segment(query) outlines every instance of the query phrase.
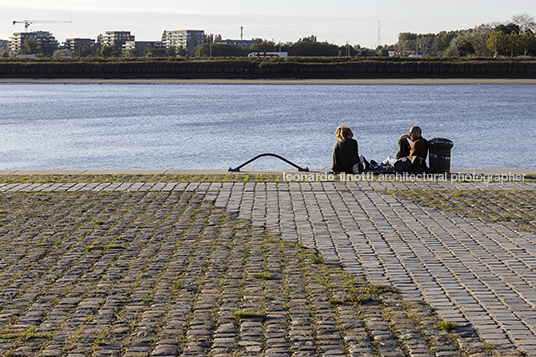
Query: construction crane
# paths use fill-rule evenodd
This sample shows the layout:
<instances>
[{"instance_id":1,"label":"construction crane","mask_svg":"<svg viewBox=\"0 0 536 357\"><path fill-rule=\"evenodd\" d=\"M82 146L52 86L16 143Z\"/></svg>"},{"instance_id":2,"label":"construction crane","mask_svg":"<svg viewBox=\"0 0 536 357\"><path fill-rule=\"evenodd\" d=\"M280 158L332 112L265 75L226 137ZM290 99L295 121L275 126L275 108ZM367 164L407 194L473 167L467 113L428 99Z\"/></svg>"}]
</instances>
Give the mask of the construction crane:
<instances>
[{"instance_id":1,"label":"construction crane","mask_svg":"<svg viewBox=\"0 0 536 357\"><path fill-rule=\"evenodd\" d=\"M73 21L52 21L34 20L30 20L16 21L17 20L13 21L13 25L17 24L18 23L24 23L25 32L26 31L27 31L31 24L36 23L70 23Z\"/></svg>"}]
</instances>

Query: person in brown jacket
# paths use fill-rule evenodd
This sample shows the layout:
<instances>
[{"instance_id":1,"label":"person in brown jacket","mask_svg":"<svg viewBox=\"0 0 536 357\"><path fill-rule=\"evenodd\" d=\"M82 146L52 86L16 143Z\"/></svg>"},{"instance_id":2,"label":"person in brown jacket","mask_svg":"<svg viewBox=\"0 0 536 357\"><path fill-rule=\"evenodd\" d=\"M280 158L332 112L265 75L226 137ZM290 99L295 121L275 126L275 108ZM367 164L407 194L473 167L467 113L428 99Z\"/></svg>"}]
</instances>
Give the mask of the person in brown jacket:
<instances>
[{"instance_id":1,"label":"person in brown jacket","mask_svg":"<svg viewBox=\"0 0 536 357\"><path fill-rule=\"evenodd\" d=\"M398 159L409 156L417 156L426 159L428 152L428 145L427 140L422 137L422 133L421 128L417 126L411 127L409 135L402 135L398 142L399 146L399 150L396 155L396 159ZM410 139L413 143L411 146L406 139Z\"/></svg>"}]
</instances>

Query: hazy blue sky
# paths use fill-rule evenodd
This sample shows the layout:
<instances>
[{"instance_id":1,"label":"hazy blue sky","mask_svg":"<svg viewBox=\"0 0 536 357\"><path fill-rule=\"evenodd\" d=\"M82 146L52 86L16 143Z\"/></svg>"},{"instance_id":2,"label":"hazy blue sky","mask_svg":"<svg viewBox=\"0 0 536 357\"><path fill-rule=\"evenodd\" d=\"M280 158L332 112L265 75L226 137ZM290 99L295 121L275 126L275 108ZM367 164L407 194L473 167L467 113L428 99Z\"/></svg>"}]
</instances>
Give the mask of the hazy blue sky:
<instances>
[{"instance_id":1,"label":"hazy blue sky","mask_svg":"<svg viewBox=\"0 0 536 357\"><path fill-rule=\"evenodd\" d=\"M25 31L23 24L12 25L12 20L68 20L73 22L66 24L34 24L31 29L51 31L61 43L68 37L96 38L98 34L114 30L127 30L136 36L136 40L160 40L163 30L198 29L210 33L219 33L225 38L240 39L240 27L244 26L244 39L263 38L282 42L293 41L305 36L316 35L319 40L341 45L347 42L367 47L376 45L379 19L381 23L381 44L395 44L399 32L436 33L443 30L468 29L480 24L497 21L502 22L511 19L512 15L527 13L536 17L536 0L450 0L446 1L430 0L285 0L256 1L220 0L154 0L150 1L132 0L52 0L48 1L30 0L0 0L0 39L7 39L15 32Z\"/></svg>"}]
</instances>

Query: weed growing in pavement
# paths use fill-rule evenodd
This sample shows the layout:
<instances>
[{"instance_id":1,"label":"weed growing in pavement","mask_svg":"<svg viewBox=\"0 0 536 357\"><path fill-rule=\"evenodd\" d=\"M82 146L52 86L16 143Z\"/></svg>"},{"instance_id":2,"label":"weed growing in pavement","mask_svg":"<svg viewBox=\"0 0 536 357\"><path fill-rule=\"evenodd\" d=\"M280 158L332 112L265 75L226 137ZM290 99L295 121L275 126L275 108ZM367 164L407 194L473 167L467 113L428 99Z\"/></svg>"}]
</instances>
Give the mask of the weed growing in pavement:
<instances>
[{"instance_id":1,"label":"weed growing in pavement","mask_svg":"<svg viewBox=\"0 0 536 357\"><path fill-rule=\"evenodd\" d=\"M331 290L333 289L333 286L329 278L319 276L315 276L314 279L315 281L326 288L326 289Z\"/></svg>"},{"instance_id":2,"label":"weed growing in pavement","mask_svg":"<svg viewBox=\"0 0 536 357\"><path fill-rule=\"evenodd\" d=\"M242 310L238 310L233 313L233 318L237 319L248 318L266 318L266 312L262 311L252 311Z\"/></svg>"},{"instance_id":3,"label":"weed growing in pavement","mask_svg":"<svg viewBox=\"0 0 536 357\"><path fill-rule=\"evenodd\" d=\"M268 272L263 272L261 273L253 273L251 276L252 278L265 280L269 280L273 279L273 275Z\"/></svg>"},{"instance_id":4,"label":"weed growing in pavement","mask_svg":"<svg viewBox=\"0 0 536 357\"><path fill-rule=\"evenodd\" d=\"M443 320L437 324L437 328L444 331L451 332L455 330L458 326L455 322L452 322L448 320Z\"/></svg>"},{"instance_id":5,"label":"weed growing in pavement","mask_svg":"<svg viewBox=\"0 0 536 357\"><path fill-rule=\"evenodd\" d=\"M403 309L409 311L407 310L412 310L413 308L413 304L409 301L403 301L402 300L401 305Z\"/></svg>"},{"instance_id":6,"label":"weed growing in pavement","mask_svg":"<svg viewBox=\"0 0 536 357\"><path fill-rule=\"evenodd\" d=\"M465 216L478 219L484 222L492 222L523 229L530 232L536 233L536 226L534 210L536 209L536 195L530 191L517 191L513 190L509 192L488 190L489 191L464 191L444 190L442 191L408 190L402 191L394 191L393 195L413 201L418 205L440 210L445 210L450 211L464 217Z\"/></svg>"},{"instance_id":7,"label":"weed growing in pavement","mask_svg":"<svg viewBox=\"0 0 536 357\"><path fill-rule=\"evenodd\" d=\"M16 339L21 342L27 341L28 340L32 338L48 338L52 337L52 335L48 333L36 333L37 329L35 326L31 326L30 328L20 333L10 334L6 334L0 335L0 338L7 339Z\"/></svg>"},{"instance_id":8,"label":"weed growing in pavement","mask_svg":"<svg viewBox=\"0 0 536 357\"><path fill-rule=\"evenodd\" d=\"M392 323L393 319L399 318L399 314L391 308L383 306L383 314L384 320L388 322L388 323Z\"/></svg>"},{"instance_id":9,"label":"weed growing in pavement","mask_svg":"<svg viewBox=\"0 0 536 357\"><path fill-rule=\"evenodd\" d=\"M178 290L182 289L183 285L183 283L182 279L177 280L174 284L173 287L174 290Z\"/></svg>"},{"instance_id":10,"label":"weed growing in pavement","mask_svg":"<svg viewBox=\"0 0 536 357\"><path fill-rule=\"evenodd\" d=\"M328 301L330 305L335 306L340 305L345 303L346 301L341 299L335 298L330 298Z\"/></svg>"},{"instance_id":11,"label":"weed growing in pavement","mask_svg":"<svg viewBox=\"0 0 536 357\"><path fill-rule=\"evenodd\" d=\"M284 177L280 174L254 174L231 173L227 174L163 174L158 174L154 175L150 174L129 175L115 174L99 175L95 174L83 175L0 175L0 183L70 183L74 182L99 183L103 182L110 183L124 182L129 183L145 182L152 183L165 183L216 182L282 182Z\"/></svg>"},{"instance_id":12,"label":"weed growing in pavement","mask_svg":"<svg viewBox=\"0 0 536 357\"><path fill-rule=\"evenodd\" d=\"M117 249L124 249L127 247L120 245L115 245L111 244L107 245L92 245L94 244L87 246L83 249L86 251L89 251L97 249L98 250Z\"/></svg>"},{"instance_id":13,"label":"weed growing in pavement","mask_svg":"<svg viewBox=\"0 0 536 357\"><path fill-rule=\"evenodd\" d=\"M372 301L373 301L377 300L373 297L369 295L360 295L358 296L354 296L350 301L355 303L359 305L362 305Z\"/></svg>"},{"instance_id":14,"label":"weed growing in pavement","mask_svg":"<svg viewBox=\"0 0 536 357\"><path fill-rule=\"evenodd\" d=\"M316 264L323 264L325 263L325 259L321 254L317 252L317 253L310 252L308 255L308 258L311 263Z\"/></svg>"},{"instance_id":15,"label":"weed growing in pavement","mask_svg":"<svg viewBox=\"0 0 536 357\"><path fill-rule=\"evenodd\" d=\"M493 343L488 342L484 342L481 346L482 349L484 349L484 351L488 353L492 353L497 349L497 345Z\"/></svg>"},{"instance_id":16,"label":"weed growing in pavement","mask_svg":"<svg viewBox=\"0 0 536 357\"><path fill-rule=\"evenodd\" d=\"M370 294L376 295L380 295L387 292L398 293L398 290L392 286L379 284L371 284L369 285L368 285L367 289Z\"/></svg>"}]
</instances>

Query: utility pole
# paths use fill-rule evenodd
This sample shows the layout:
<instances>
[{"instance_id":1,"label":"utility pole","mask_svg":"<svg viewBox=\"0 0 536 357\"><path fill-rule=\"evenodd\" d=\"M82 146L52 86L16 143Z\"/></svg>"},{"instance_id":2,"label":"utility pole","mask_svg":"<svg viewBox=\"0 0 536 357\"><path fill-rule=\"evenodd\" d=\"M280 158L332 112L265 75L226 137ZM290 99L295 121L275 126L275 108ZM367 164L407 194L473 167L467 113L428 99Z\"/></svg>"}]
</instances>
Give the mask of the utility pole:
<instances>
[{"instance_id":1,"label":"utility pole","mask_svg":"<svg viewBox=\"0 0 536 357\"><path fill-rule=\"evenodd\" d=\"M380 23L380 19L378 19L378 23L377 40L377 48L381 46L381 40Z\"/></svg>"}]
</instances>

